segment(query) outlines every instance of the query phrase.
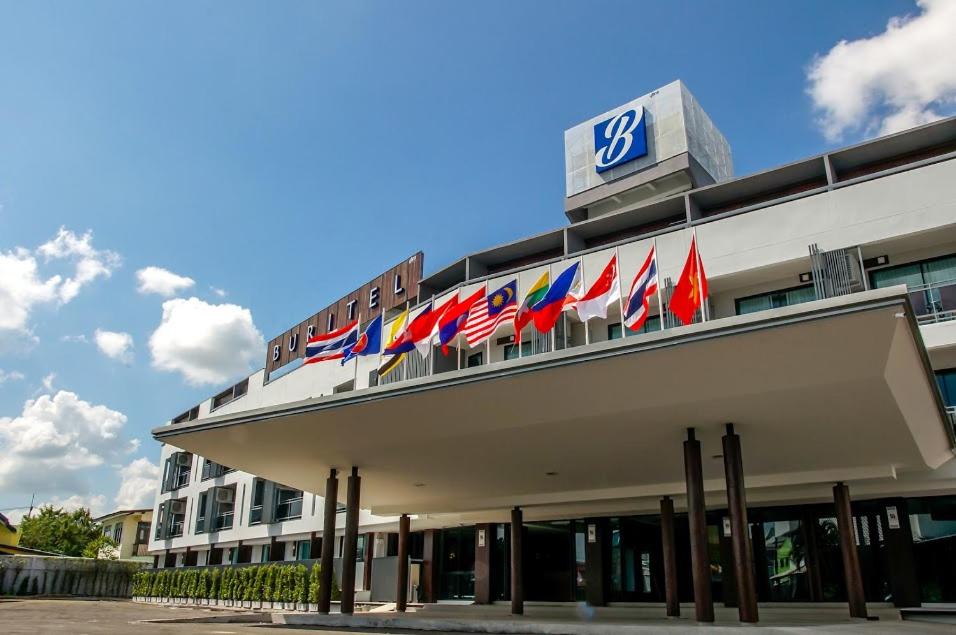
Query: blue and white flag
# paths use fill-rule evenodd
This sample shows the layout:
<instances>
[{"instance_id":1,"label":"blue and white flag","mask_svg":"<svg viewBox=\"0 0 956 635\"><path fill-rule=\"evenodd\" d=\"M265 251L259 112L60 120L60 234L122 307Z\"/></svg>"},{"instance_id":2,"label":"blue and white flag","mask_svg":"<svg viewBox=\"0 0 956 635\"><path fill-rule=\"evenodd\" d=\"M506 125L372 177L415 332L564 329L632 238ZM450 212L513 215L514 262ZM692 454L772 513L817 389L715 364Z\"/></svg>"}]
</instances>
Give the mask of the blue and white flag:
<instances>
[{"instance_id":1,"label":"blue and white flag","mask_svg":"<svg viewBox=\"0 0 956 635\"><path fill-rule=\"evenodd\" d=\"M644 263L633 282L625 305L623 323L629 330L636 331L640 329L649 315L649 299L657 293L658 283L655 249L653 245Z\"/></svg>"}]
</instances>

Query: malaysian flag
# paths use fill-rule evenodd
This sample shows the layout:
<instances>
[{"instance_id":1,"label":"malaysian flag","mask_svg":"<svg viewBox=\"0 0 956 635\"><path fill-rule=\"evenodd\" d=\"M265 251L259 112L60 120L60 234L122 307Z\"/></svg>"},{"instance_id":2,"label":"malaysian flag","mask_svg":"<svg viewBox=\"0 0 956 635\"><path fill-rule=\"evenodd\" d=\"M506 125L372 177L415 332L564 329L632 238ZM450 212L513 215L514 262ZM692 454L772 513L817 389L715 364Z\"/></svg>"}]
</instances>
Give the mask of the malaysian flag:
<instances>
[{"instance_id":1,"label":"malaysian flag","mask_svg":"<svg viewBox=\"0 0 956 635\"><path fill-rule=\"evenodd\" d=\"M517 312L517 281L513 280L488 296L485 300L476 302L473 306L464 327L464 333L469 346L474 347L483 342L493 334L502 322L512 320Z\"/></svg>"},{"instance_id":2,"label":"malaysian flag","mask_svg":"<svg viewBox=\"0 0 956 635\"><path fill-rule=\"evenodd\" d=\"M658 287L658 281L655 250L652 246L647 258L633 281L624 309L624 316L623 321L625 326L632 331L636 331L640 329L649 315L649 299L656 294Z\"/></svg>"}]
</instances>

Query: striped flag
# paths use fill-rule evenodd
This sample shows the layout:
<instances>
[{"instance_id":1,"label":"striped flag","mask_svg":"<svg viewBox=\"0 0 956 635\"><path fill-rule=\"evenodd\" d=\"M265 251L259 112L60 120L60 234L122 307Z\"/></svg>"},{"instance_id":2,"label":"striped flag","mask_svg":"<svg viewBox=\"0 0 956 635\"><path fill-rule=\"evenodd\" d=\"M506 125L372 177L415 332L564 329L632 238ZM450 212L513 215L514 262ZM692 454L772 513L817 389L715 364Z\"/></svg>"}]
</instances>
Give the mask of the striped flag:
<instances>
[{"instance_id":1,"label":"striped flag","mask_svg":"<svg viewBox=\"0 0 956 635\"><path fill-rule=\"evenodd\" d=\"M624 309L623 323L629 330L636 331L640 329L648 317L649 313L649 299L656 294L658 287L658 281L655 248L652 246L647 258L632 283Z\"/></svg>"},{"instance_id":2,"label":"striped flag","mask_svg":"<svg viewBox=\"0 0 956 635\"><path fill-rule=\"evenodd\" d=\"M314 336L308 340L306 348L306 357L304 363L308 364L335 359L341 359L344 355L345 349L355 344L358 338L358 321L356 320L339 329L323 334Z\"/></svg>"},{"instance_id":3,"label":"striped flag","mask_svg":"<svg viewBox=\"0 0 956 635\"><path fill-rule=\"evenodd\" d=\"M513 280L489 295L485 300L480 300L473 305L463 330L469 347L474 347L489 338L497 329L502 322L513 319L517 312L517 280Z\"/></svg>"},{"instance_id":4,"label":"striped flag","mask_svg":"<svg viewBox=\"0 0 956 635\"><path fill-rule=\"evenodd\" d=\"M391 324L388 337L385 341L392 345L405 329L408 321L409 310L406 308ZM399 353L390 357L381 364L378 373L379 377L384 377L398 366L406 358L406 353Z\"/></svg>"}]
</instances>

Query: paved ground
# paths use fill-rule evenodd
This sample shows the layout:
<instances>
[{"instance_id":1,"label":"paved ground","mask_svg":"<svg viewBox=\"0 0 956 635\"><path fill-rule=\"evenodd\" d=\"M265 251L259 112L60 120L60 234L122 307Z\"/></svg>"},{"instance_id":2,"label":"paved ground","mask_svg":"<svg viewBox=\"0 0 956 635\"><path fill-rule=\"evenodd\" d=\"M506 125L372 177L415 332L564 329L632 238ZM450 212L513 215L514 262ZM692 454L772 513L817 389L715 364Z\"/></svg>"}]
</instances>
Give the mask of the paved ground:
<instances>
[{"instance_id":1,"label":"paved ground","mask_svg":"<svg viewBox=\"0 0 956 635\"><path fill-rule=\"evenodd\" d=\"M229 613L219 611L134 604L126 601L38 600L0 599L0 633L7 635L62 633L73 635L95 635L119 633L133 633L137 635L172 634L244 635L294 635L303 630L262 624L238 623L170 623L144 622L144 620L159 620L222 617ZM650 620L639 629L648 633L682 633L690 630L717 633L721 635L768 633L792 635L810 633L825 633L881 635L919 633L954 633L953 625L890 621L772 626L741 626L737 625L699 626L692 623L679 623ZM309 629L332 635L371 635L365 630L335 630ZM408 632L387 629L374 631L374 635Z\"/></svg>"}]
</instances>

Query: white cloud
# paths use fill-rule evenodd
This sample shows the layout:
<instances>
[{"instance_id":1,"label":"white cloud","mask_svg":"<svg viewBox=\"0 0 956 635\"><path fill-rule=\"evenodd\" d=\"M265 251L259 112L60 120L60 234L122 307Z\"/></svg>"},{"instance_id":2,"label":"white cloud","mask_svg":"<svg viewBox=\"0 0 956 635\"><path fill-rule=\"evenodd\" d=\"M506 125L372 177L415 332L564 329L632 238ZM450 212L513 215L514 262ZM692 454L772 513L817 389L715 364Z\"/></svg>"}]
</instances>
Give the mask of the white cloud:
<instances>
[{"instance_id":1,"label":"white cloud","mask_svg":"<svg viewBox=\"0 0 956 635\"><path fill-rule=\"evenodd\" d=\"M187 299L175 299L164 302L162 321L148 340L155 368L162 370L182 373L187 382L194 385L222 383L249 370L250 364L260 356L264 348L264 338L255 325L250 310L234 304L210 304L194 297Z\"/></svg>"},{"instance_id":2,"label":"white cloud","mask_svg":"<svg viewBox=\"0 0 956 635\"><path fill-rule=\"evenodd\" d=\"M94 340L99 350L108 357L128 365L133 361L133 338L129 333L123 332L116 332L97 329L94 334Z\"/></svg>"},{"instance_id":3,"label":"white cloud","mask_svg":"<svg viewBox=\"0 0 956 635\"><path fill-rule=\"evenodd\" d=\"M181 276L162 268L154 266L150 266L137 271L136 275L139 282L137 289L139 293L144 294L154 293L166 297L172 297L181 291L194 287L195 281L189 277Z\"/></svg>"},{"instance_id":4,"label":"white cloud","mask_svg":"<svg viewBox=\"0 0 956 635\"><path fill-rule=\"evenodd\" d=\"M211 291L217 296L221 298L224 298L227 294L227 293L224 289L216 287L210 287Z\"/></svg>"},{"instance_id":5,"label":"white cloud","mask_svg":"<svg viewBox=\"0 0 956 635\"><path fill-rule=\"evenodd\" d=\"M120 257L112 251L94 249L92 231L79 236L61 226L56 236L39 247L35 253L22 247L0 253L0 336L16 333L35 340L29 327L29 319L32 310L39 304L68 303L78 295L82 288L100 277L109 277L120 263ZM69 260L74 263L74 271L65 277L59 274L44 277L39 273L38 255L43 257L47 265L53 261Z\"/></svg>"},{"instance_id":6,"label":"white cloud","mask_svg":"<svg viewBox=\"0 0 956 635\"><path fill-rule=\"evenodd\" d=\"M132 509L148 507L152 504L157 488L161 472L159 466L144 458L138 458L118 470L121 482L114 501L119 509Z\"/></svg>"},{"instance_id":7,"label":"white cloud","mask_svg":"<svg viewBox=\"0 0 956 635\"><path fill-rule=\"evenodd\" d=\"M61 336L60 341L66 343L88 343L88 339L85 334L79 334L75 335L65 335Z\"/></svg>"},{"instance_id":8,"label":"white cloud","mask_svg":"<svg viewBox=\"0 0 956 635\"><path fill-rule=\"evenodd\" d=\"M88 509L93 517L101 516L107 513L106 504L106 497L102 495L91 495L87 496L75 494L64 498L55 496L34 504L34 513L42 507L49 506L69 512L82 508ZM14 524L18 524L29 511L29 508L19 508L6 514L9 520Z\"/></svg>"},{"instance_id":9,"label":"white cloud","mask_svg":"<svg viewBox=\"0 0 956 635\"><path fill-rule=\"evenodd\" d=\"M0 385L8 381L18 381L24 379L24 375L18 371L5 371L2 369L0 369Z\"/></svg>"},{"instance_id":10,"label":"white cloud","mask_svg":"<svg viewBox=\"0 0 956 635\"><path fill-rule=\"evenodd\" d=\"M849 132L862 132L868 135L890 133L932 121L944 116L942 112L956 104L956 3L951 0L918 0L919 15L891 18L884 32L869 38L838 42L830 51L814 60L808 72L808 92L820 113L819 124L825 136L834 142Z\"/></svg>"},{"instance_id":11,"label":"white cloud","mask_svg":"<svg viewBox=\"0 0 956 635\"><path fill-rule=\"evenodd\" d=\"M94 405L79 398L75 393L61 390L54 395L46 394L26 402L19 416L0 418L0 491L27 494L34 491L53 491L71 494L87 495L89 489L87 481L88 470L107 464L117 463L124 457L138 448L138 441L127 439L123 434L127 416L103 405Z\"/></svg>"},{"instance_id":12,"label":"white cloud","mask_svg":"<svg viewBox=\"0 0 956 635\"><path fill-rule=\"evenodd\" d=\"M45 376L42 380L42 384L44 389L48 392L53 392L53 382L57 374L52 372Z\"/></svg>"}]
</instances>

